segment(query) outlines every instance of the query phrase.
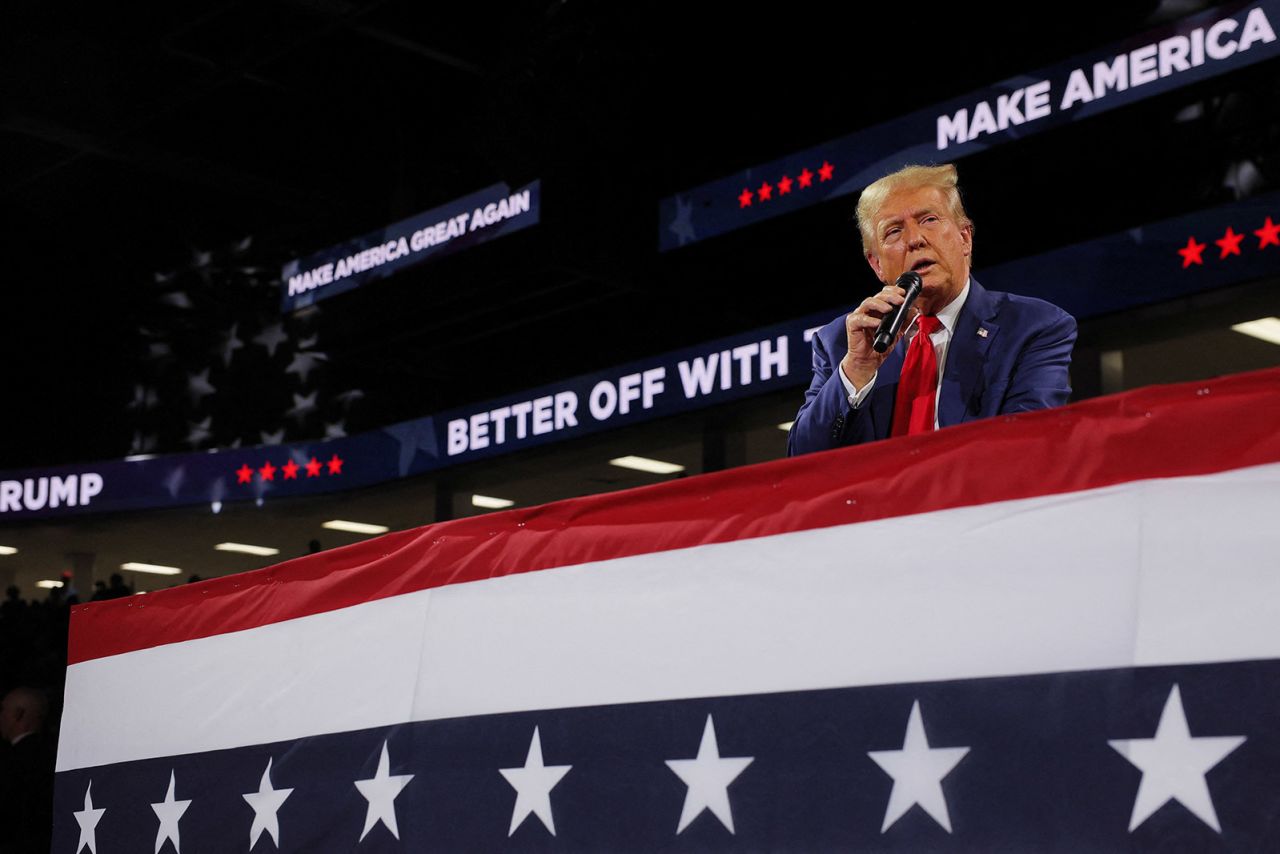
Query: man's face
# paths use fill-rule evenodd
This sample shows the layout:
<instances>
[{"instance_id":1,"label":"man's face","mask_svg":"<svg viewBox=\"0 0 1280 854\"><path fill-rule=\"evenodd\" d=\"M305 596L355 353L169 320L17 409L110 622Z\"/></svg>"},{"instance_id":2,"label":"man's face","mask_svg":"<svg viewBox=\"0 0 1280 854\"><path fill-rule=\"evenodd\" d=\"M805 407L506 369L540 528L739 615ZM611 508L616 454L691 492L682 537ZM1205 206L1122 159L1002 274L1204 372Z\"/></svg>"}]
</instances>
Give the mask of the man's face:
<instances>
[{"instance_id":1,"label":"man's face","mask_svg":"<svg viewBox=\"0 0 1280 854\"><path fill-rule=\"evenodd\" d=\"M953 220L943 190L930 186L900 188L891 192L881 205L875 216L873 250L866 255L879 280L887 284L893 284L904 271L913 270L921 275L924 286L917 305L924 314L935 314L959 295L967 282L972 245L972 229Z\"/></svg>"}]
</instances>

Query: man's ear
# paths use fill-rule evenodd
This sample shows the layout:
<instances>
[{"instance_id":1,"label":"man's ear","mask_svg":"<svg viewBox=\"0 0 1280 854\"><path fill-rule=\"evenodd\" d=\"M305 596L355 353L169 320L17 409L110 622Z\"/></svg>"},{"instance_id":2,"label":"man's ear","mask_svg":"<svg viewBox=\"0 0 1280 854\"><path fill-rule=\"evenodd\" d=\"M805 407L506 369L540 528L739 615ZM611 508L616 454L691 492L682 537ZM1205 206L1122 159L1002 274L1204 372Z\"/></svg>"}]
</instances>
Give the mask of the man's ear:
<instances>
[{"instance_id":1,"label":"man's ear","mask_svg":"<svg viewBox=\"0 0 1280 854\"><path fill-rule=\"evenodd\" d=\"M962 242L964 247L964 256L969 257L972 253L972 239L973 229L972 224L966 224L961 229Z\"/></svg>"},{"instance_id":2,"label":"man's ear","mask_svg":"<svg viewBox=\"0 0 1280 854\"><path fill-rule=\"evenodd\" d=\"M877 278L883 283L884 279L880 263L878 257L872 252L868 250L865 255L867 261L873 270Z\"/></svg>"}]
</instances>

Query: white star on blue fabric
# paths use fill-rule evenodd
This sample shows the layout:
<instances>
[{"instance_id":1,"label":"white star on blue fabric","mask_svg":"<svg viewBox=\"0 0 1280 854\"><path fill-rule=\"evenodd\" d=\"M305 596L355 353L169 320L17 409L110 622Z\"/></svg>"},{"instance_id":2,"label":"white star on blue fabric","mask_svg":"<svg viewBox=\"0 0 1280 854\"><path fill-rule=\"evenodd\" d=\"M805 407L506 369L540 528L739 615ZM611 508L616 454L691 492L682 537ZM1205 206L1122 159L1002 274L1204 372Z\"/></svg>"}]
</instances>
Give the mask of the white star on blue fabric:
<instances>
[{"instance_id":1,"label":"white star on blue fabric","mask_svg":"<svg viewBox=\"0 0 1280 854\"><path fill-rule=\"evenodd\" d=\"M678 238L679 246L683 246L697 239L697 236L692 221L693 206L692 202L677 196L675 201L676 205L676 214L668 226L668 230Z\"/></svg>"},{"instance_id":2,"label":"white star on blue fabric","mask_svg":"<svg viewBox=\"0 0 1280 854\"><path fill-rule=\"evenodd\" d=\"M384 741L377 769L372 779L355 781L354 785L368 802L366 817L360 840L364 838L377 823L381 822L398 841L398 828L394 804L395 799L409 782L413 779L414 775L389 775L390 762L387 742Z\"/></svg>"},{"instance_id":3,"label":"white star on blue fabric","mask_svg":"<svg viewBox=\"0 0 1280 854\"><path fill-rule=\"evenodd\" d=\"M319 362L328 360L327 354L316 351L310 352L296 352L291 362L285 369L285 373L297 373L301 382L305 384L311 371L317 368Z\"/></svg>"},{"instance_id":4,"label":"white star on blue fabric","mask_svg":"<svg viewBox=\"0 0 1280 854\"><path fill-rule=\"evenodd\" d=\"M666 764L688 786L676 833L681 833L703 810L710 810L730 833L735 832L727 787L753 762L753 757L720 757L713 720L710 713L707 718L696 759L667 760Z\"/></svg>"},{"instance_id":5,"label":"white star on blue fabric","mask_svg":"<svg viewBox=\"0 0 1280 854\"><path fill-rule=\"evenodd\" d=\"M294 419L300 423L309 415L317 410L317 405L318 391L314 391L309 395L304 396L296 393L292 394L294 406L287 410L285 414L289 417Z\"/></svg>"},{"instance_id":6,"label":"white star on blue fabric","mask_svg":"<svg viewBox=\"0 0 1280 854\"><path fill-rule=\"evenodd\" d=\"M233 323L230 329L224 337L221 347L221 353L224 366L229 366L234 354L235 350L242 348L244 344L237 334L238 328L238 323Z\"/></svg>"},{"instance_id":7,"label":"white star on blue fabric","mask_svg":"<svg viewBox=\"0 0 1280 854\"><path fill-rule=\"evenodd\" d=\"M1179 686L1174 684L1163 708L1154 738L1108 740L1109 745L1143 772L1136 796L1129 826L1130 833L1170 800L1175 800L1220 834L1221 828L1204 775L1245 741L1245 736L1193 737L1190 733L1181 699Z\"/></svg>"},{"instance_id":8,"label":"white star on blue fabric","mask_svg":"<svg viewBox=\"0 0 1280 854\"><path fill-rule=\"evenodd\" d=\"M212 436L211 426L212 420L212 416L208 416L199 422L188 422L189 430L185 442L193 448L207 440Z\"/></svg>"},{"instance_id":9,"label":"white star on blue fabric","mask_svg":"<svg viewBox=\"0 0 1280 854\"><path fill-rule=\"evenodd\" d=\"M249 848L252 849L265 830L275 845L279 849L279 835L278 810L293 791L293 788L274 790L270 777L273 759L269 758L268 763L261 778L259 791L241 794L245 801L251 806L255 813L250 832Z\"/></svg>"},{"instance_id":10,"label":"white star on blue fabric","mask_svg":"<svg viewBox=\"0 0 1280 854\"><path fill-rule=\"evenodd\" d=\"M188 373L188 392L193 402L198 405L205 396L216 394L216 388L209 381L209 375L212 369L206 368L202 373Z\"/></svg>"},{"instance_id":11,"label":"white star on blue fabric","mask_svg":"<svg viewBox=\"0 0 1280 854\"><path fill-rule=\"evenodd\" d=\"M517 828L531 813L536 815L554 837L555 829L550 800L550 792L573 766L544 766L539 730L535 727L524 767L499 769L502 775L517 793L509 830L509 838Z\"/></svg>"},{"instance_id":12,"label":"white star on blue fabric","mask_svg":"<svg viewBox=\"0 0 1280 854\"><path fill-rule=\"evenodd\" d=\"M155 854L159 853L165 841L172 841L175 852L180 853L179 821L193 801L189 800L175 800L175 774L171 769L171 776L166 796L162 802L150 804L160 822L155 843Z\"/></svg>"},{"instance_id":13,"label":"white star on blue fabric","mask_svg":"<svg viewBox=\"0 0 1280 854\"><path fill-rule=\"evenodd\" d=\"M950 834L952 829L944 794L941 788L941 782L969 751L969 747L930 748L925 734L919 701L915 700L910 713L902 750L869 751L868 756L893 778L894 782L881 830L885 832L914 805L918 805Z\"/></svg>"},{"instance_id":14,"label":"white star on blue fabric","mask_svg":"<svg viewBox=\"0 0 1280 854\"><path fill-rule=\"evenodd\" d=\"M284 332L282 324L278 323L267 327L251 340L267 349L269 357L274 358L277 347L281 344L289 340L288 334Z\"/></svg>"},{"instance_id":15,"label":"white star on blue fabric","mask_svg":"<svg viewBox=\"0 0 1280 854\"><path fill-rule=\"evenodd\" d=\"M91 795L92 780L90 780L85 793L83 810L72 812L80 828L80 834L76 850L77 854L84 848L88 848L91 854L96 854L96 826L106 812L106 808L94 808Z\"/></svg>"}]
</instances>

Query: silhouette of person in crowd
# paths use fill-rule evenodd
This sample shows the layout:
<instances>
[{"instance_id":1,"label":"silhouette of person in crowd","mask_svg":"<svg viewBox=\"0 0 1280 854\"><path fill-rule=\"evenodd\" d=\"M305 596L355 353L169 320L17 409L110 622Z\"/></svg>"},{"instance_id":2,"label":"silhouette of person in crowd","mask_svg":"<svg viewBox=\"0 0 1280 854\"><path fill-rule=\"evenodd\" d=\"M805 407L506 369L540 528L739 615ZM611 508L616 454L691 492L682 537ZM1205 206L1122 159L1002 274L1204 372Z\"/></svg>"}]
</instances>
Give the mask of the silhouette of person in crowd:
<instances>
[{"instance_id":1,"label":"silhouette of person in crowd","mask_svg":"<svg viewBox=\"0 0 1280 854\"><path fill-rule=\"evenodd\" d=\"M35 852L46 854L50 850L55 759L55 748L45 729L49 711L49 699L43 690L28 686L20 686L9 691L0 702L0 781L0 851L24 854Z\"/></svg>"}]
</instances>

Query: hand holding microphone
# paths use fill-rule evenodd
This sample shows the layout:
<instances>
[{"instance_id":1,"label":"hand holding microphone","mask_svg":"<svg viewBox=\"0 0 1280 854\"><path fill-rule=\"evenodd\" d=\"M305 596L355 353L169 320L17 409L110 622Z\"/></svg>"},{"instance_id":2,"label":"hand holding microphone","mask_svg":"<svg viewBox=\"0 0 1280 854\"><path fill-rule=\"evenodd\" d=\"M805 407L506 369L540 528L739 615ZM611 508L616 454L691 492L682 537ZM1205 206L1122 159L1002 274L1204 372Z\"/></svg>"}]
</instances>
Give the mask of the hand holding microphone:
<instances>
[{"instance_id":1,"label":"hand holding microphone","mask_svg":"<svg viewBox=\"0 0 1280 854\"><path fill-rule=\"evenodd\" d=\"M878 293L864 300L857 309L846 317L846 330L848 338L848 352L840 366L846 377L858 388L865 386L875 374L914 315L912 305L921 292L923 285L920 275L912 270L901 274L893 285L887 285Z\"/></svg>"},{"instance_id":2,"label":"hand holding microphone","mask_svg":"<svg viewBox=\"0 0 1280 854\"><path fill-rule=\"evenodd\" d=\"M878 353L885 353L896 341L906 323L911 306L921 293L923 285L921 276L913 271L907 271L900 275L895 283L895 287L904 289L903 302L892 311L885 315L876 331L872 348Z\"/></svg>"}]
</instances>

